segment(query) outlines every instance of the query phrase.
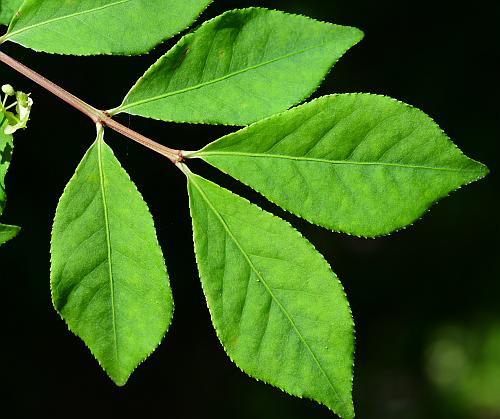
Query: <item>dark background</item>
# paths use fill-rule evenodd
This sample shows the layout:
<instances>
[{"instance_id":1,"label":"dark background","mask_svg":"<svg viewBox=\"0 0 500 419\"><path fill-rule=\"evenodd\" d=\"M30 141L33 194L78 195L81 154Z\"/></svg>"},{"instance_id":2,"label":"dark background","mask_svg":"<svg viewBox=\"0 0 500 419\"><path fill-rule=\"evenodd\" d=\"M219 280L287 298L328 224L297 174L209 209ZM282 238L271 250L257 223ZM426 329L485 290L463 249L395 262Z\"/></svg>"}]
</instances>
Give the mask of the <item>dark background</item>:
<instances>
[{"instance_id":1,"label":"dark background","mask_svg":"<svg viewBox=\"0 0 500 419\"><path fill-rule=\"evenodd\" d=\"M461 9L456 2L425 1L411 2L386 0L372 1L218 1L205 12L200 21L215 16L229 8L259 5L307 15L334 23L355 26L365 31L365 39L343 57L313 97L335 92L367 92L385 94L415 105L433 117L467 155L488 165L492 173L484 180L468 186L446 198L411 227L388 237L371 240L359 239L313 227L280 210L255 193L198 161L190 167L292 222L323 253L344 284L353 310L357 332L354 389L355 406L359 418L500 418L500 365L499 178L498 25L500 14L498 3L475 1ZM0 64L0 83L10 82L19 90L31 92L35 102L28 130L17 133L14 157L7 179L8 205L1 221L24 227L18 238L0 248L2 381L6 386L0 396L3 411L10 410L9 418L41 415L82 417L129 414L133 417L212 418L332 418L327 408L293 397L244 375L230 362L213 332L195 266L184 176L165 159L110 131L106 138L148 202L154 216L171 279L176 306L173 324L160 348L137 369L124 389L114 386L79 339L70 333L51 305L49 285L49 241L52 218L60 194L94 136L94 127L85 117L5 66ZM105 109L117 106L128 89L154 60L168 50L175 40L170 40L143 57L64 57L35 53L16 45L3 45L3 50L97 107ZM170 124L120 115L119 121L169 146L194 150L230 131L220 127Z\"/></svg>"}]
</instances>

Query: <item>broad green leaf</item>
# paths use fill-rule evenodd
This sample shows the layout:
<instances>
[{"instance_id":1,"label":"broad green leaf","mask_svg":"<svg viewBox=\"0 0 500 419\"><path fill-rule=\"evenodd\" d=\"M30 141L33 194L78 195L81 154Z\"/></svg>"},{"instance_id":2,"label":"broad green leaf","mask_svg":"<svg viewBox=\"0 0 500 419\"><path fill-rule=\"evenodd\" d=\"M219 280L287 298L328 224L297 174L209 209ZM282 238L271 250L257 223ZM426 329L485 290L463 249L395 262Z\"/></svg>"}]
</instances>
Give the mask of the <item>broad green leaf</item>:
<instances>
[{"instance_id":1,"label":"broad green leaf","mask_svg":"<svg viewBox=\"0 0 500 419\"><path fill-rule=\"evenodd\" d=\"M11 20L16 12L23 2L23 0L0 0L0 25L8 25Z\"/></svg>"},{"instance_id":2,"label":"broad green leaf","mask_svg":"<svg viewBox=\"0 0 500 419\"><path fill-rule=\"evenodd\" d=\"M325 405L342 417L352 418L354 414L351 396L353 355L353 322L345 294L339 281L326 262L310 243L287 223L228 191L190 172L184 167L187 174L197 262L204 291L217 334L230 358L244 371L250 375L280 388L290 394L315 400Z\"/></svg>"},{"instance_id":3,"label":"broad green leaf","mask_svg":"<svg viewBox=\"0 0 500 419\"><path fill-rule=\"evenodd\" d=\"M121 112L169 121L239 125L245 125L284 110L308 97L317 87L335 62L363 37L362 32L354 28L320 22L306 17L257 8L230 11L204 24L194 32L184 37L164 56L155 63L128 93L121 106L111 111L112 115Z\"/></svg>"},{"instance_id":4,"label":"broad green leaf","mask_svg":"<svg viewBox=\"0 0 500 419\"><path fill-rule=\"evenodd\" d=\"M15 237L19 232L20 231L20 227L8 225L0 224L0 245L1 245Z\"/></svg>"},{"instance_id":5,"label":"broad green leaf","mask_svg":"<svg viewBox=\"0 0 500 419\"><path fill-rule=\"evenodd\" d=\"M263 121L213 142L200 151L184 153L189 157L199 157L255 189L280 206L314 223L334 230L361 236L374 236L386 234L410 224L422 215L433 203L461 186L484 177L488 171L485 166L466 157L431 119L419 110L390 98L366 94L344 94L324 97Z\"/></svg>"},{"instance_id":6,"label":"broad green leaf","mask_svg":"<svg viewBox=\"0 0 500 419\"><path fill-rule=\"evenodd\" d=\"M106 372L117 385L124 385L132 372L159 344L170 323L173 310L173 301L163 257L157 240L152 218L144 201L132 182L102 138L102 132L86 154L66 188L57 208L52 232L51 253L51 285L53 304L71 330L85 342Z\"/></svg>"},{"instance_id":7,"label":"broad green leaf","mask_svg":"<svg viewBox=\"0 0 500 419\"><path fill-rule=\"evenodd\" d=\"M180 32L193 22L212 0L65 0L26 0L19 11L19 16L11 23L4 39L9 40L38 51L62 54L85 55L107 54L126 55L145 53L161 42Z\"/></svg>"}]
</instances>

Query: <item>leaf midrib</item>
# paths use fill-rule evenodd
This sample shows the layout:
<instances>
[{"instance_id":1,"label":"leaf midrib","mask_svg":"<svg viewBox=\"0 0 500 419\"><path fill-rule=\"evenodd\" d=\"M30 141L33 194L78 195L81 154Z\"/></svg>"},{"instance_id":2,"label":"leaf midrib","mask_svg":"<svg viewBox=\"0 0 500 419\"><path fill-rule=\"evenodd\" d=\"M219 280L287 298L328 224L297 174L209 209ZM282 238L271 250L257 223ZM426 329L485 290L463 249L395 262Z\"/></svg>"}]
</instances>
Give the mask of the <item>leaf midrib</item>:
<instances>
[{"instance_id":1,"label":"leaf midrib","mask_svg":"<svg viewBox=\"0 0 500 419\"><path fill-rule=\"evenodd\" d=\"M102 158L102 150L101 150L103 142L102 138L98 138L97 142L98 160L100 183L101 196L103 203L103 208L105 223L108 270L110 285L111 306L112 314L113 334L115 355L118 362L118 346L117 339L116 316L114 296L114 283L112 263L111 238L108 209L106 194L105 179Z\"/></svg>"},{"instance_id":2,"label":"leaf midrib","mask_svg":"<svg viewBox=\"0 0 500 419\"><path fill-rule=\"evenodd\" d=\"M42 26L58 21L82 15L87 14L101 10L121 4L129 2L134 0L120 0L115 2L95 8L82 11L67 15L61 16L41 22L21 28L15 31L6 33L2 38L6 40L17 34Z\"/></svg>"},{"instance_id":3,"label":"leaf midrib","mask_svg":"<svg viewBox=\"0 0 500 419\"><path fill-rule=\"evenodd\" d=\"M127 97L125 99L122 105L112 111L113 115L117 114L134 107L184 93L202 88L209 85L212 85L238 75L273 63L282 60L311 51L312 50L321 48L333 42L332 41L310 47L281 56L275 58L240 70L229 73L221 77L217 78L182 89L169 92L149 98L125 104ZM144 76L134 87L129 94L139 85Z\"/></svg>"},{"instance_id":4,"label":"leaf midrib","mask_svg":"<svg viewBox=\"0 0 500 419\"><path fill-rule=\"evenodd\" d=\"M335 387L332 381L320 363L318 359L305 339L299 330L291 316L285 308L274 294L264 278L255 266L245 250L232 232L222 216L213 205L206 195L193 179L191 175L189 179L200 193L210 208L219 220L230 237L234 242L242 254L252 270L254 271L274 301L282 311L291 324L296 333L314 361L318 368L325 377L329 385L335 394L337 398L342 404L348 410L348 406Z\"/></svg>"},{"instance_id":5,"label":"leaf midrib","mask_svg":"<svg viewBox=\"0 0 500 419\"><path fill-rule=\"evenodd\" d=\"M340 165L367 166L382 166L402 168L406 169L431 170L453 172L481 172L477 169L466 169L445 167L407 164L384 162L379 162L375 161L371 162L340 160L332 160L317 158L294 156L279 154L253 153L239 152L225 152L219 151L215 152L207 151L209 152L200 151L190 155L190 157L196 157L201 158L213 156L249 157L266 158L272 158L288 160L302 161L315 162L327 164Z\"/></svg>"}]
</instances>

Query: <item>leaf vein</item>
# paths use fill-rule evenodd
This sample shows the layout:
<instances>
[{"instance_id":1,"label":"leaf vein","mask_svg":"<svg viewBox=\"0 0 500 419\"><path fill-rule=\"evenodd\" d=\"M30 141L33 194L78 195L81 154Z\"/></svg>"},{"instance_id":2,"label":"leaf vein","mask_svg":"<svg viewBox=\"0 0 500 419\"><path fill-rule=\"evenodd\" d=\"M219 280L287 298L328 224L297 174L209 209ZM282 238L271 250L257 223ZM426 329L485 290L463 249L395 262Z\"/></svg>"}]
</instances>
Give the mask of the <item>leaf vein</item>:
<instances>
[{"instance_id":1,"label":"leaf vein","mask_svg":"<svg viewBox=\"0 0 500 419\"><path fill-rule=\"evenodd\" d=\"M233 241L242 254L248 265L258 278L268 292L272 299L278 306L286 317L300 340L313 360L319 371L323 374L331 388L340 402L347 408L347 404L336 389L332 381L324 369L313 351L298 328L294 320L283 305L275 295L263 276L258 270L249 256L231 230L222 216L213 205L201 188L196 183L193 179L190 179L198 190L201 195L222 225L226 231L228 235Z\"/></svg>"},{"instance_id":2,"label":"leaf vein","mask_svg":"<svg viewBox=\"0 0 500 419\"><path fill-rule=\"evenodd\" d=\"M322 44L313 46L281 56L275 58L262 63L257 64L228 74L203 83L177 90L172 92L168 92L148 98L129 103L126 103L126 98L124 103L113 111L113 115L122 112L133 107L163 99L180 94L199 89L217 83L246 72L260 68L291 57L306 53L312 50L322 48L329 43L324 43Z\"/></svg>"},{"instance_id":3,"label":"leaf vein","mask_svg":"<svg viewBox=\"0 0 500 419\"><path fill-rule=\"evenodd\" d=\"M432 170L452 172L479 172L475 169L468 169L447 167L431 166L413 164L409 164L385 162L376 161L376 162L353 161L337 160L330 160L321 158L317 158L294 156L290 156L278 154L253 153L243 152L237 152L201 151L194 154L194 153L189 157L201 157L199 158L214 156L230 156L235 157L239 156L244 157L269 158L300 161L305 161L336 165L370 166L379 166L394 167L406 169L427 170Z\"/></svg>"},{"instance_id":4,"label":"leaf vein","mask_svg":"<svg viewBox=\"0 0 500 419\"><path fill-rule=\"evenodd\" d=\"M112 263L111 236L107 200L106 194L105 177L102 158L102 151L101 149L103 144L102 135L103 133L101 129L100 135L97 141L98 161L100 181L100 187L103 204L103 208L106 233L106 241L108 268L110 283L111 308L112 314L113 334L115 354L117 360L119 359L118 350L116 320L115 301L114 283Z\"/></svg>"},{"instance_id":5,"label":"leaf vein","mask_svg":"<svg viewBox=\"0 0 500 419\"><path fill-rule=\"evenodd\" d=\"M86 10L67 15L61 16L41 22L31 25L27 26L16 31L6 33L3 39L7 39L13 36L31 29L49 24L58 21L67 19L73 17L80 16L115 6L121 4L129 2L134 0L119 0L119 1L91 9Z\"/></svg>"}]
</instances>

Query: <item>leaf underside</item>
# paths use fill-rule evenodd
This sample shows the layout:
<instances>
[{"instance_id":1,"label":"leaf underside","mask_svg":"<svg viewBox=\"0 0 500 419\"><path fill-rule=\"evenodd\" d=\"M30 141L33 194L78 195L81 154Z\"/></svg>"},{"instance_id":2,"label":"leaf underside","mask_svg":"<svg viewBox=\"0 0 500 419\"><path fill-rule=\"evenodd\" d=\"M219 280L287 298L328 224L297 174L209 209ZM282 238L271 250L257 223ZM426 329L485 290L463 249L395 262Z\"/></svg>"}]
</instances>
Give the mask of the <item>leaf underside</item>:
<instances>
[{"instance_id":1,"label":"leaf underside","mask_svg":"<svg viewBox=\"0 0 500 419\"><path fill-rule=\"evenodd\" d=\"M8 123L8 122L4 116L0 114L0 216L1 216L6 206L5 177L9 167L12 158L13 146L13 136L5 134L4 130ZM0 224L0 245L1 245L15 237L20 232L20 227L8 225Z\"/></svg>"},{"instance_id":2,"label":"leaf underside","mask_svg":"<svg viewBox=\"0 0 500 419\"><path fill-rule=\"evenodd\" d=\"M442 130L423 112L408 105L386 97L366 94L343 94L324 97L260 122L213 142L200 151L187 154L192 157L199 157L255 189L278 205L311 222L333 230L368 237L387 234L408 225L420 217L433 203L461 186L482 178L488 171L485 166L467 157L453 144Z\"/></svg>"},{"instance_id":3,"label":"leaf underside","mask_svg":"<svg viewBox=\"0 0 500 419\"><path fill-rule=\"evenodd\" d=\"M184 37L165 55L154 64L128 93L122 105L112 112L116 113L123 112L167 121L237 125L245 125L284 110L308 97L317 87L333 65L345 52L362 38L363 34L358 29L320 22L306 17L257 8L230 11L203 24L200 28Z\"/></svg>"},{"instance_id":4,"label":"leaf underside","mask_svg":"<svg viewBox=\"0 0 500 419\"><path fill-rule=\"evenodd\" d=\"M15 13L24 1L22 0L0 0L0 25L8 25Z\"/></svg>"},{"instance_id":5,"label":"leaf underside","mask_svg":"<svg viewBox=\"0 0 500 419\"><path fill-rule=\"evenodd\" d=\"M173 301L163 257L157 240L152 218L145 203L135 186L100 136L86 154L66 188L57 209L52 232L51 253L51 285L53 304L73 332L83 339L103 368L117 385L123 385L137 365L149 355L160 342L170 323L173 310Z\"/></svg>"},{"instance_id":6,"label":"leaf underside","mask_svg":"<svg viewBox=\"0 0 500 419\"><path fill-rule=\"evenodd\" d=\"M19 16L10 25L6 39L35 50L52 53L78 55L91 55L104 54L127 55L139 54L147 52L163 41L178 33L190 25L208 5L213 0L87 0L83 1L39 0L26 0L19 11Z\"/></svg>"},{"instance_id":7,"label":"leaf underside","mask_svg":"<svg viewBox=\"0 0 500 419\"><path fill-rule=\"evenodd\" d=\"M349 418L354 416L351 396L353 355L353 323L346 297L339 281L326 262L310 243L287 223L228 191L196 175L188 173L188 186L197 262L204 291L217 334L230 358L244 371L250 375L280 388L293 395L310 398L324 404L342 417Z\"/></svg>"}]
</instances>

